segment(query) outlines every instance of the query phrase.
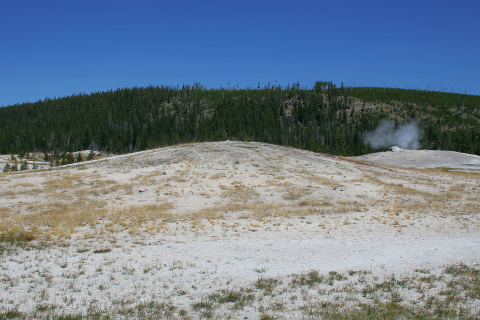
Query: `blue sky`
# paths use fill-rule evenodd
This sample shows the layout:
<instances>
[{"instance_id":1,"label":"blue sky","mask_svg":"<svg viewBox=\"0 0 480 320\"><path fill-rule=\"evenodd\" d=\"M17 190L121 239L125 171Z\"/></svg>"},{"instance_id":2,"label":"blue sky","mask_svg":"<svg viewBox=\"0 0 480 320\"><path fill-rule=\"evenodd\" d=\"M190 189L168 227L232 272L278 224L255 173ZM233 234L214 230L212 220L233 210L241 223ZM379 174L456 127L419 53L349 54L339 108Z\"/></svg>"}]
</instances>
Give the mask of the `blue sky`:
<instances>
[{"instance_id":1,"label":"blue sky","mask_svg":"<svg viewBox=\"0 0 480 320\"><path fill-rule=\"evenodd\" d=\"M207 87L250 86L277 82L282 85L299 81L302 86L312 86L317 80L356 85L445 90L480 95L480 0L419 0L389 1L385 0L275 1L207 1L180 0L174 1L70 0L52 1L0 0L0 106L66 96L81 92L87 93L134 86L192 84L198 81Z\"/></svg>"}]
</instances>

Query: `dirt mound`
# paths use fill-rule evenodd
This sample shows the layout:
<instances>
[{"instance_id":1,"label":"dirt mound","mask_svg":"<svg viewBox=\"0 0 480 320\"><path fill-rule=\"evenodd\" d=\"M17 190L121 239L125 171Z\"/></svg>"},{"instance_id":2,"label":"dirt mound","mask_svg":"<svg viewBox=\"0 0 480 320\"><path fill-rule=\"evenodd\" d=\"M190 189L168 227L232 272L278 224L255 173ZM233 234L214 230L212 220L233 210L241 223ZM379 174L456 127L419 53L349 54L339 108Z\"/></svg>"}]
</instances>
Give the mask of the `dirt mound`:
<instances>
[{"instance_id":1,"label":"dirt mound","mask_svg":"<svg viewBox=\"0 0 480 320\"><path fill-rule=\"evenodd\" d=\"M359 160L382 164L406 167L423 168L447 168L455 170L472 171L480 172L480 156L451 151L429 150L407 150L396 147L391 149L393 151L375 153L356 157Z\"/></svg>"},{"instance_id":2,"label":"dirt mound","mask_svg":"<svg viewBox=\"0 0 480 320\"><path fill-rule=\"evenodd\" d=\"M371 158L389 160L388 164L404 165L410 161L432 163L433 157L440 157L442 166L453 162L448 157L451 153L401 150L347 159L266 144L225 141L185 145L141 152L40 171L31 171L0 175L0 232L0 266L0 314L14 310L36 318L48 318L51 312L89 315L93 312L108 313L114 318L149 309L174 319L210 317L217 318L260 318L259 305L267 313L282 314L285 318L306 317L313 312L318 301L332 301L334 308L368 303L373 305L386 299L402 299L408 308L427 305L426 296L446 300L432 284L426 292L422 283L428 274L440 289L451 279L445 266L460 261L471 266L478 265L480 248L479 174L438 170L418 170L367 163ZM396 291L372 290L385 284ZM475 312L479 305L478 300L466 306ZM460 272L472 272L460 265ZM391 160L400 157L398 164Z\"/></svg>"}]
</instances>

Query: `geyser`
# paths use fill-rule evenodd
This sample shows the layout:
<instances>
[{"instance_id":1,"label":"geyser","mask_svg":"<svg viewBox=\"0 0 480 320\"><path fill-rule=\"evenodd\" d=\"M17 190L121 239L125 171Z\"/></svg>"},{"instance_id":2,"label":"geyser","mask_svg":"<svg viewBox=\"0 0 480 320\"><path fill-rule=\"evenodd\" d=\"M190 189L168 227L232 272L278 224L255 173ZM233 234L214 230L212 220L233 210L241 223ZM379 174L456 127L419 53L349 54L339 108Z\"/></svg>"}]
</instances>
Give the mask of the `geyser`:
<instances>
[{"instance_id":1,"label":"geyser","mask_svg":"<svg viewBox=\"0 0 480 320\"><path fill-rule=\"evenodd\" d=\"M380 121L379 126L373 131L365 134L364 141L373 148L388 147L396 145L404 149L417 149L420 147L423 134L416 121L412 121L404 124L397 128L395 128L394 121L385 119Z\"/></svg>"}]
</instances>

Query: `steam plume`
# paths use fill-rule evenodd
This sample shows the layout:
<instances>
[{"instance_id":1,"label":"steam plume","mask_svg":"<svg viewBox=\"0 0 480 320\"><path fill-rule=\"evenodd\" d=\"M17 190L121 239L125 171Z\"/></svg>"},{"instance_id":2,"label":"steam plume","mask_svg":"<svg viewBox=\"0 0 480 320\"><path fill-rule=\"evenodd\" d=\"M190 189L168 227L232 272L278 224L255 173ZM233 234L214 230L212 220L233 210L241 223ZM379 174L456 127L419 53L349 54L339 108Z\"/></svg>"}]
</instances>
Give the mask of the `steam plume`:
<instances>
[{"instance_id":1,"label":"steam plume","mask_svg":"<svg viewBox=\"0 0 480 320\"><path fill-rule=\"evenodd\" d=\"M396 129L395 130L394 121L383 119L374 131L365 134L364 141L372 147L375 148L395 146L405 149L418 149L420 146L423 133L415 121L410 122L403 125Z\"/></svg>"}]
</instances>

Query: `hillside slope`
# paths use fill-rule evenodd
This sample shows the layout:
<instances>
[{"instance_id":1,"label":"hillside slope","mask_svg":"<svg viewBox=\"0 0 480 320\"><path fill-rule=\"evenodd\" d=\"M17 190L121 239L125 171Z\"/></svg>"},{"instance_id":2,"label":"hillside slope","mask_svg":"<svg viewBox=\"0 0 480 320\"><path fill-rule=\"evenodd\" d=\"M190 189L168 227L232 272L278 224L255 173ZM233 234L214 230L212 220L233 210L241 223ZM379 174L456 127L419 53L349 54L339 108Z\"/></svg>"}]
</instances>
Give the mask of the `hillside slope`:
<instances>
[{"instance_id":1,"label":"hillside slope","mask_svg":"<svg viewBox=\"0 0 480 320\"><path fill-rule=\"evenodd\" d=\"M428 169L411 169L374 164L353 158L342 158L268 144L225 141L221 142L189 144L146 151L40 171L17 172L0 176L1 263L0 315L8 311L37 318L65 315L100 316L118 318L146 318L150 315L161 315L175 319L211 317L216 318L304 317L341 313L345 318L371 304L371 312L383 312L381 301L394 301L389 305L399 316L422 312L434 318L439 312L475 314L480 310L480 299L460 296L476 292L470 278L478 273L480 245L479 174ZM439 293L453 279L462 289L452 289L449 296ZM431 303L428 296L434 296L438 303Z\"/></svg>"},{"instance_id":2,"label":"hillside slope","mask_svg":"<svg viewBox=\"0 0 480 320\"><path fill-rule=\"evenodd\" d=\"M397 125L414 120L418 123L423 134L420 148L450 150L480 155L480 97L462 94L399 89L339 87L330 82L318 82L311 88L270 86L254 89L206 89L200 85L177 87L158 87L136 88L77 95L0 108L0 154L35 152L68 152L91 149L114 153L124 153L191 142L234 140L262 142L339 155L359 155L374 152L373 148L366 144L363 138L366 133L374 130L382 119L390 119Z\"/></svg>"}]
</instances>

